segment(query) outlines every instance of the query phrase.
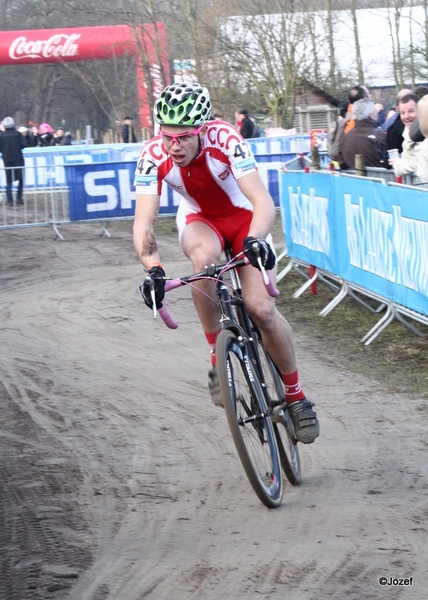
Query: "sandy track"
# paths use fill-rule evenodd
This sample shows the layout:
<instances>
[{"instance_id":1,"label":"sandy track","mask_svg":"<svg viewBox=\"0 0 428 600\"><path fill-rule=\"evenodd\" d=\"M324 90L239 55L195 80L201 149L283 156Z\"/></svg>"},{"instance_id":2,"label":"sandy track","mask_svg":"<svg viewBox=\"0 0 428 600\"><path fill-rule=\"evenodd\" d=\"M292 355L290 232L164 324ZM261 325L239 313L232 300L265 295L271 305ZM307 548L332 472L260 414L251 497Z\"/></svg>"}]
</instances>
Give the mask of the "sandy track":
<instances>
[{"instance_id":1,"label":"sandy track","mask_svg":"<svg viewBox=\"0 0 428 600\"><path fill-rule=\"evenodd\" d=\"M129 228L118 228L111 239L100 237L97 226L81 225L64 229L65 242L55 241L51 230L2 231L0 252L1 322L0 447L1 451L0 552L0 600L177 600L316 599L427 598L428 461L427 412L420 399L389 395L377 382L356 377L337 368L309 339L298 337L298 350L301 379L309 398L316 400L322 434L312 447L300 447L305 482L297 489L286 484L283 507L269 512L258 500L247 481L234 450L223 411L211 405L206 387L208 352L186 290L172 291L168 306L181 325L174 333L152 320L136 289L142 271L134 256ZM167 236L161 242L169 274L176 275L188 271L188 262L179 255L175 238ZM414 579L411 587L378 586L380 576Z\"/></svg>"}]
</instances>

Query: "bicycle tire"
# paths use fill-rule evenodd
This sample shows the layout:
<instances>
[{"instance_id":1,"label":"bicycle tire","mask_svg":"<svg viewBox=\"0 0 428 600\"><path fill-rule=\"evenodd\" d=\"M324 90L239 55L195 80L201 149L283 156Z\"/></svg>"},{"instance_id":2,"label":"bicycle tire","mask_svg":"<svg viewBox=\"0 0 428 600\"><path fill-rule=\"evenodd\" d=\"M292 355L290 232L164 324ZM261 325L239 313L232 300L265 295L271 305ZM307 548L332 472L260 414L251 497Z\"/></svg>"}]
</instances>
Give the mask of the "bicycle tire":
<instances>
[{"instance_id":1,"label":"bicycle tire","mask_svg":"<svg viewBox=\"0 0 428 600\"><path fill-rule=\"evenodd\" d=\"M281 505L283 492L283 480L280 459L273 425L269 416L265 416L267 412L265 401L257 375L251 367L245 348L242 348L236 336L232 331L225 329L219 333L216 345L217 367L220 387L224 403L225 412L237 452L245 472L256 494L263 504L269 508L275 508Z\"/></svg>"},{"instance_id":2,"label":"bicycle tire","mask_svg":"<svg viewBox=\"0 0 428 600\"><path fill-rule=\"evenodd\" d=\"M301 463L293 426L288 410L285 408L277 412L273 420L273 425L276 438L282 468L288 480L292 485L296 486L300 484L302 479ZM268 402L269 405L283 402L285 394L284 384L276 367L267 351L265 349L258 331L253 331L253 338L257 345L261 370L260 379L265 384L267 393L269 397Z\"/></svg>"}]
</instances>

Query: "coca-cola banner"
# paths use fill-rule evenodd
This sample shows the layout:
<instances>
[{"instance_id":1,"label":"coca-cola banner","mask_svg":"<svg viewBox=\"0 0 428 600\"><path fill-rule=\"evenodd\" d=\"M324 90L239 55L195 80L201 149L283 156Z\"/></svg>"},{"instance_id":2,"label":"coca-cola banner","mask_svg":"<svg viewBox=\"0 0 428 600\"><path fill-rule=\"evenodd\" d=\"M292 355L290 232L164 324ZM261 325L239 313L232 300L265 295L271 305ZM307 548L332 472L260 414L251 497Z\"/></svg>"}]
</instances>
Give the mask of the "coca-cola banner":
<instances>
[{"instance_id":1,"label":"coca-cola banner","mask_svg":"<svg viewBox=\"0 0 428 600\"><path fill-rule=\"evenodd\" d=\"M134 28L124 25L55 29L11 31L1 32L0 39L0 65L33 64L42 63L80 61L109 59L113 57L136 56L136 73L139 104L139 116L142 127L151 127L151 103L148 97L148 87L144 80L141 64L143 62L149 65L152 81L153 96L156 96L162 87L163 83L160 77L162 71L168 76L167 48L165 27L162 22L155 25L145 24ZM156 39L156 48L152 41Z\"/></svg>"}]
</instances>

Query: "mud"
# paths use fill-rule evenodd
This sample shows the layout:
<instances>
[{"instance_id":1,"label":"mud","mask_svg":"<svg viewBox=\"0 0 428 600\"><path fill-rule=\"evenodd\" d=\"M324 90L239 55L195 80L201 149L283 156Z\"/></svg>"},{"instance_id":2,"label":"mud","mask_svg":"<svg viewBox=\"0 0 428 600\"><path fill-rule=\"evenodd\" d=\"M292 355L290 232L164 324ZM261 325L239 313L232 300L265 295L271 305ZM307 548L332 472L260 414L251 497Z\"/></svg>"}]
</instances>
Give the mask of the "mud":
<instances>
[{"instance_id":1,"label":"mud","mask_svg":"<svg viewBox=\"0 0 428 600\"><path fill-rule=\"evenodd\" d=\"M428 586L427 563L428 494L428 426L426 406L421 398L390 394L378 381L348 373L326 358L318 344L299 333L297 340L301 380L308 397L315 401L321 424L321 436L312 446L300 448L304 480L299 488L286 484L283 505L277 510L266 510L252 491L236 455L223 411L211 405L206 385L209 357L187 290L175 290L168 298L170 311L180 325L174 332L153 321L136 288L143 272L133 253L130 224L111 227L112 238L106 238L96 224L64 227L64 242L56 239L51 229L32 229L1 232L0 261L1 316L0 453L0 599L5 600L164 600L329 599L426 598ZM159 240L169 275L189 273L188 262L179 252L175 235L163 235ZM378 585L379 578L414 578L409 586Z\"/></svg>"}]
</instances>

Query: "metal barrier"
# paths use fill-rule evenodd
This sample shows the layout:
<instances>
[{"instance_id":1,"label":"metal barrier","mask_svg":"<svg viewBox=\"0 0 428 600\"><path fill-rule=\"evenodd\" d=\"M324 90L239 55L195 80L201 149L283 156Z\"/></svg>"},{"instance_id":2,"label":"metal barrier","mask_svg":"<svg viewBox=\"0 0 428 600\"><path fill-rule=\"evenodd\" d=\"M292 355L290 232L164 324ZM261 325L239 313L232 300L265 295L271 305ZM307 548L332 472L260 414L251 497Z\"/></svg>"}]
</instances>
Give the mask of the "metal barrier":
<instances>
[{"instance_id":1,"label":"metal barrier","mask_svg":"<svg viewBox=\"0 0 428 600\"><path fill-rule=\"evenodd\" d=\"M426 335L410 323L408 323L404 317L417 321L428 327L428 316L422 314L390 301L375 293L353 283L345 281L334 275L316 267L312 267L313 274L308 273L311 269L310 265L294 258L290 258L288 263L277 276L277 283L293 269L307 280L293 295L293 298L298 298L317 281L322 282L338 293L320 312L320 316L325 317L347 296L352 297L355 301L368 310L376 314L384 313L380 320L359 340L367 346L378 337L395 318L416 335L422 337ZM377 306L373 307L359 296L362 295L376 302ZM283 253L278 258L284 259L287 254Z\"/></svg>"},{"instance_id":2,"label":"metal barrier","mask_svg":"<svg viewBox=\"0 0 428 600\"><path fill-rule=\"evenodd\" d=\"M375 313L384 313L380 319L360 341L368 346L394 319L398 320L416 335L421 336L426 335L410 323L406 319L414 320L428 327L428 314L421 313L401 305L355 283L347 281L337 276L294 257L289 256L283 251L281 258L289 258L289 263L278 273L277 280L278 282L292 270L296 271L306 280L293 295L295 299L314 285L318 281L322 282L338 293L320 312L320 316L327 316L346 296L350 296L365 308ZM382 185L395 186L401 189L416 189L428 192L428 184L417 184L421 181L413 174L405 177L403 183L397 183L393 172L385 169L367 169L367 176L362 176L350 171L336 171L330 174L331 176L346 177L365 180L369 179ZM328 169L322 169L318 171L310 171L314 175L329 175ZM364 300L361 296L368 298L376 303L375 307ZM290 171L295 169L286 169Z\"/></svg>"},{"instance_id":3,"label":"metal barrier","mask_svg":"<svg viewBox=\"0 0 428 600\"><path fill-rule=\"evenodd\" d=\"M28 187L24 184L27 178L33 181L37 181L37 167L26 166L23 170L24 183L23 198L23 204L19 204L17 200L17 186L16 181L12 187L12 205L7 201L6 188L6 172L15 169L11 167L0 172L0 204L1 210L0 229L7 229L40 226L52 226L59 237L63 238L56 227L62 222L69 222L68 188L64 187L54 187L52 172L56 167L43 167L46 176L51 185L40 187L34 186Z\"/></svg>"},{"instance_id":4,"label":"metal barrier","mask_svg":"<svg viewBox=\"0 0 428 600\"><path fill-rule=\"evenodd\" d=\"M311 158L307 155L302 153L298 153L300 154L294 158L289 160L285 162L283 166L285 171L300 171L306 167L312 165Z\"/></svg>"}]
</instances>

